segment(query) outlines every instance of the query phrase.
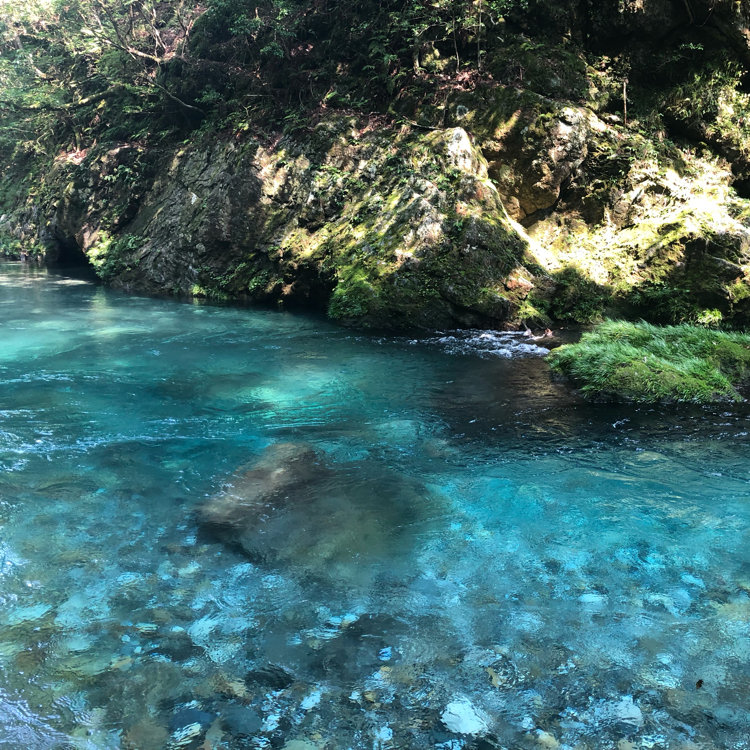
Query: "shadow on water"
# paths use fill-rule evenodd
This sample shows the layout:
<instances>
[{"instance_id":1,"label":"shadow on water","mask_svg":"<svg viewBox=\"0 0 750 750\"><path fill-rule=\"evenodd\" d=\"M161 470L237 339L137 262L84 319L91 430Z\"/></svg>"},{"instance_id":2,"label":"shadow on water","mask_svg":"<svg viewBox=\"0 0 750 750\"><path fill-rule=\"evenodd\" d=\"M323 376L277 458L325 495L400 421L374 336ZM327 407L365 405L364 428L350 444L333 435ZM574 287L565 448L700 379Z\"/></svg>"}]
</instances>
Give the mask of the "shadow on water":
<instances>
[{"instance_id":1,"label":"shadow on water","mask_svg":"<svg viewBox=\"0 0 750 750\"><path fill-rule=\"evenodd\" d=\"M636 446L641 440L645 445L662 440L666 444L685 441L730 441L746 439L750 425L750 402L703 405L677 403L652 406L621 403L598 403L585 400L561 378L551 373L543 359L530 358L515 360L482 361L481 366L469 366L434 394L434 407L450 427L456 438L494 446L502 446L504 451L538 453L581 451L598 444L605 445Z\"/></svg>"}]
</instances>

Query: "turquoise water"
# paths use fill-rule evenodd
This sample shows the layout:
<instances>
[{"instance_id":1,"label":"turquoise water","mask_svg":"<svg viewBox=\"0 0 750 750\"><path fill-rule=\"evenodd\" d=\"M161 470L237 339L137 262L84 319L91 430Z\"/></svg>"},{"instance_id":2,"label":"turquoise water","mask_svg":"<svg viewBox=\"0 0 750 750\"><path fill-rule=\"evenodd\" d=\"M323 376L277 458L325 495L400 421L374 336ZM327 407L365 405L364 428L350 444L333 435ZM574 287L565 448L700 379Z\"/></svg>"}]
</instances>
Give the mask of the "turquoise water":
<instances>
[{"instance_id":1,"label":"turquoise water","mask_svg":"<svg viewBox=\"0 0 750 750\"><path fill-rule=\"evenodd\" d=\"M304 315L195 305L120 295L85 282L6 262L0 271L0 748L286 748L293 750L364 748L750 748L750 473L747 408L641 410L585 405L549 377L542 359L521 338L475 333L418 338L361 336ZM241 496L243 528L206 524L207 511ZM308 457L284 465L284 450Z\"/></svg>"}]
</instances>

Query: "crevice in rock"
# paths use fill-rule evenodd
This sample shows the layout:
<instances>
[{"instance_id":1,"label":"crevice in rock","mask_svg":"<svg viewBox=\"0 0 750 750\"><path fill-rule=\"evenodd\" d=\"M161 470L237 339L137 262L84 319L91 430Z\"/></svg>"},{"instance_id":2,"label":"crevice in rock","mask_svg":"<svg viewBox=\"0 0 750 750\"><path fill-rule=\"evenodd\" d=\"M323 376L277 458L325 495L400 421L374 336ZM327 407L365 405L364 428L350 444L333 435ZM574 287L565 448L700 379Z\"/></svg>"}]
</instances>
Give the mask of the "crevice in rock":
<instances>
[{"instance_id":1,"label":"crevice in rock","mask_svg":"<svg viewBox=\"0 0 750 750\"><path fill-rule=\"evenodd\" d=\"M546 208L537 210L532 213L525 216L519 222L525 229L529 229L535 224L548 218L557 212L564 200L572 184L572 175L569 175L560 186L560 191L558 196L552 205Z\"/></svg>"},{"instance_id":2,"label":"crevice in rock","mask_svg":"<svg viewBox=\"0 0 750 750\"><path fill-rule=\"evenodd\" d=\"M74 237L68 236L55 236L48 245L45 257L47 265L58 267L72 268L91 267L90 261Z\"/></svg>"},{"instance_id":3,"label":"crevice in rock","mask_svg":"<svg viewBox=\"0 0 750 750\"><path fill-rule=\"evenodd\" d=\"M736 192L739 197L745 199L750 199L750 177L745 177L747 178L735 180L732 184L732 186Z\"/></svg>"}]
</instances>

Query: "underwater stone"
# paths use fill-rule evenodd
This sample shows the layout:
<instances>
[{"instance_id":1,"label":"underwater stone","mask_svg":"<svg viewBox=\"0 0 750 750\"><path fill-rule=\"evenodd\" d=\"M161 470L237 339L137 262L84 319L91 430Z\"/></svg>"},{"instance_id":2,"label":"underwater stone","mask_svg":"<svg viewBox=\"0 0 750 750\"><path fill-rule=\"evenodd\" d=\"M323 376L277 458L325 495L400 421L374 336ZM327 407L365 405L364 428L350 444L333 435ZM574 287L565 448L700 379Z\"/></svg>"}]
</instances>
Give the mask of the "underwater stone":
<instances>
[{"instance_id":1,"label":"underwater stone","mask_svg":"<svg viewBox=\"0 0 750 750\"><path fill-rule=\"evenodd\" d=\"M621 726L622 730L633 729L639 729L642 725L644 721L642 711L634 702L632 696L625 696L618 702L611 705L609 713L613 722Z\"/></svg>"},{"instance_id":2,"label":"underwater stone","mask_svg":"<svg viewBox=\"0 0 750 750\"><path fill-rule=\"evenodd\" d=\"M136 623L134 627L140 633L146 635L151 635L156 633L159 627L154 623Z\"/></svg>"},{"instance_id":3,"label":"underwater stone","mask_svg":"<svg viewBox=\"0 0 750 750\"><path fill-rule=\"evenodd\" d=\"M294 676L284 668L276 665L267 665L258 669L249 671L245 678L245 683L253 683L276 690L281 690L290 686L294 681Z\"/></svg>"},{"instance_id":4,"label":"underwater stone","mask_svg":"<svg viewBox=\"0 0 750 750\"><path fill-rule=\"evenodd\" d=\"M376 743L387 743L392 741L393 737L393 732L391 728L387 726L385 726L376 730L374 734L375 739Z\"/></svg>"},{"instance_id":5,"label":"underwater stone","mask_svg":"<svg viewBox=\"0 0 750 750\"><path fill-rule=\"evenodd\" d=\"M177 750L180 748L186 748L193 744L203 734L204 728L198 723L189 724L179 729L172 733L169 746L169 750Z\"/></svg>"},{"instance_id":6,"label":"underwater stone","mask_svg":"<svg viewBox=\"0 0 750 750\"><path fill-rule=\"evenodd\" d=\"M174 733L194 724L198 725L202 728L208 728L215 718L215 715L196 708L185 708L176 713L169 722L169 729Z\"/></svg>"},{"instance_id":7,"label":"underwater stone","mask_svg":"<svg viewBox=\"0 0 750 750\"><path fill-rule=\"evenodd\" d=\"M536 733L536 737L537 745L545 750L555 750L560 747L560 744L556 738L551 734L543 730L539 729Z\"/></svg>"},{"instance_id":8,"label":"underwater stone","mask_svg":"<svg viewBox=\"0 0 750 750\"><path fill-rule=\"evenodd\" d=\"M226 484L225 489L208 500L197 512L197 519L203 531L256 563L279 564L290 562L329 578L349 577L360 585L362 576L370 576L373 569L363 561L393 558L408 547L403 543L426 517L425 489L422 484L397 472L378 472L375 483L360 466L333 467L318 450L307 444L287 442L270 445L252 464L241 467Z\"/></svg>"},{"instance_id":9,"label":"underwater stone","mask_svg":"<svg viewBox=\"0 0 750 750\"><path fill-rule=\"evenodd\" d=\"M322 697L322 691L318 689L312 692L303 699L300 704L300 708L305 711L309 711L318 706Z\"/></svg>"},{"instance_id":10,"label":"underwater stone","mask_svg":"<svg viewBox=\"0 0 750 750\"><path fill-rule=\"evenodd\" d=\"M224 491L214 496L198 510L198 519L204 529L210 530L223 541L240 546L254 556L265 557L269 552L258 538L249 539L260 525L268 506L289 500L297 489L314 480L321 471L317 454L312 447L304 443L278 443L268 447L257 461L240 468L230 480Z\"/></svg>"},{"instance_id":11,"label":"underwater stone","mask_svg":"<svg viewBox=\"0 0 750 750\"><path fill-rule=\"evenodd\" d=\"M199 646L195 645L186 631L178 632L174 631L161 640L159 644L158 650L174 661L184 661L198 654L201 650Z\"/></svg>"},{"instance_id":12,"label":"underwater stone","mask_svg":"<svg viewBox=\"0 0 750 750\"><path fill-rule=\"evenodd\" d=\"M222 723L227 732L236 737L249 737L253 736L259 732L263 724L263 719L256 711L249 707L232 704L228 704L220 709Z\"/></svg>"},{"instance_id":13,"label":"underwater stone","mask_svg":"<svg viewBox=\"0 0 750 750\"><path fill-rule=\"evenodd\" d=\"M486 721L468 699L461 699L449 703L441 716L441 720L445 727L450 731L459 734L479 735L488 731L488 725Z\"/></svg>"}]
</instances>

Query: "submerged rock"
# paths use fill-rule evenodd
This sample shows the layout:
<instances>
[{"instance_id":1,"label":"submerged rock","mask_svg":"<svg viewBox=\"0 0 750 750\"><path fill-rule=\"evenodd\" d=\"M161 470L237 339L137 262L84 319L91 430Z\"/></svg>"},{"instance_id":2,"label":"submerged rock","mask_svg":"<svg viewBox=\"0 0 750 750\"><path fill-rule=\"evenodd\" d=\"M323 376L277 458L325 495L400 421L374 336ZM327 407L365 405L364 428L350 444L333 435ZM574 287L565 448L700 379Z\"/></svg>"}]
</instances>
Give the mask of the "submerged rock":
<instances>
[{"instance_id":1,"label":"submerged rock","mask_svg":"<svg viewBox=\"0 0 750 750\"><path fill-rule=\"evenodd\" d=\"M240 469L227 484L224 491L212 497L198 512L199 520L204 526L213 527L224 537L230 529L245 530L251 517L255 516L262 507L270 503L281 503L289 499L292 493L319 479L324 470L314 449L305 443L277 443L268 447L257 461ZM303 493L297 493L295 497L302 500Z\"/></svg>"},{"instance_id":2,"label":"submerged rock","mask_svg":"<svg viewBox=\"0 0 750 750\"><path fill-rule=\"evenodd\" d=\"M415 526L431 517L425 489L420 484L377 466L373 472L368 465L360 463L347 464L335 469L310 445L303 443L281 443L268 447L257 461L239 470L222 491L208 500L197 512L197 519L203 530L257 562L295 564L312 573L344 578L350 583L374 574L362 562L391 559L393 563L411 553L410 536L419 529Z\"/></svg>"},{"instance_id":3,"label":"submerged rock","mask_svg":"<svg viewBox=\"0 0 750 750\"><path fill-rule=\"evenodd\" d=\"M219 709L223 727L234 737L251 737L260 732L263 725L263 717L256 711L250 707L233 704L226 704Z\"/></svg>"},{"instance_id":4,"label":"submerged rock","mask_svg":"<svg viewBox=\"0 0 750 750\"><path fill-rule=\"evenodd\" d=\"M275 690L281 690L286 688L293 684L294 680L294 676L284 668L273 664L252 670L246 675L245 682L249 684L257 684Z\"/></svg>"},{"instance_id":5,"label":"submerged rock","mask_svg":"<svg viewBox=\"0 0 750 750\"><path fill-rule=\"evenodd\" d=\"M619 701L610 705L608 708L607 714L611 721L623 731L636 731L643 725L644 719L642 711L634 702L632 696L625 696Z\"/></svg>"},{"instance_id":6,"label":"submerged rock","mask_svg":"<svg viewBox=\"0 0 750 750\"><path fill-rule=\"evenodd\" d=\"M487 721L468 699L462 698L448 704L441 715L441 721L446 728L450 731L458 734L479 735L487 732L489 727Z\"/></svg>"},{"instance_id":7,"label":"submerged rock","mask_svg":"<svg viewBox=\"0 0 750 750\"><path fill-rule=\"evenodd\" d=\"M169 731L176 732L190 725L197 724L203 728L208 728L215 718L215 715L197 708L184 708L177 712L172 718L169 723Z\"/></svg>"},{"instance_id":8,"label":"submerged rock","mask_svg":"<svg viewBox=\"0 0 750 750\"><path fill-rule=\"evenodd\" d=\"M186 750L189 748L196 748L199 741L204 733L204 727L198 722L186 725L174 731L170 736L169 744L167 746L168 750Z\"/></svg>"}]
</instances>

